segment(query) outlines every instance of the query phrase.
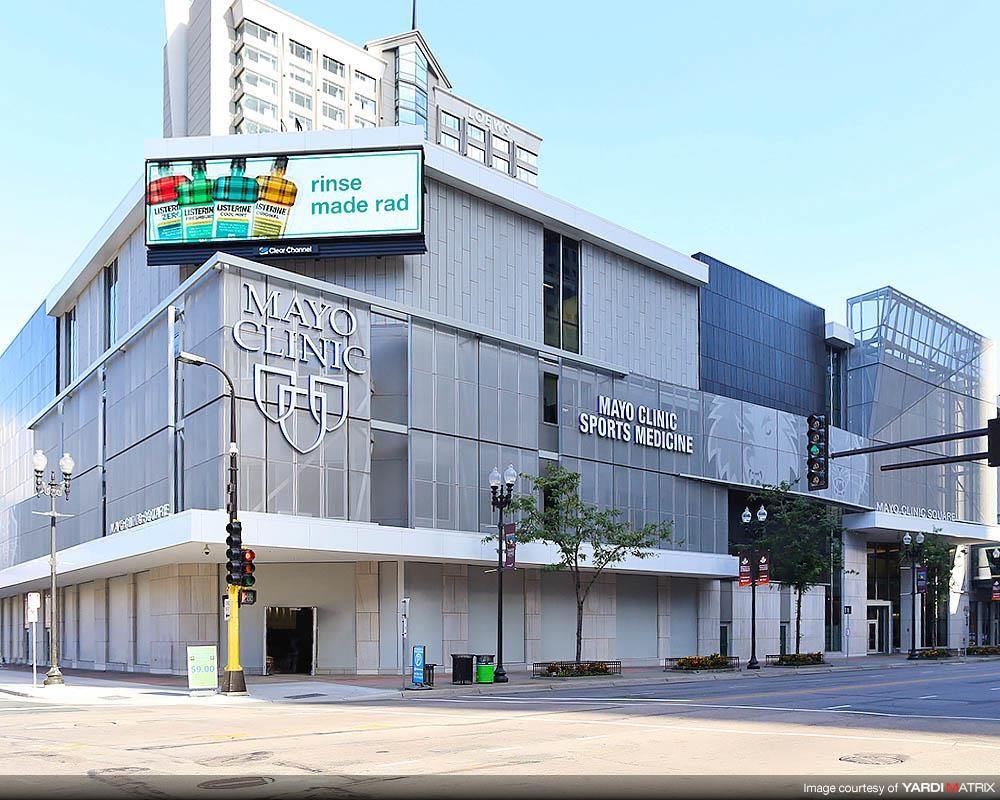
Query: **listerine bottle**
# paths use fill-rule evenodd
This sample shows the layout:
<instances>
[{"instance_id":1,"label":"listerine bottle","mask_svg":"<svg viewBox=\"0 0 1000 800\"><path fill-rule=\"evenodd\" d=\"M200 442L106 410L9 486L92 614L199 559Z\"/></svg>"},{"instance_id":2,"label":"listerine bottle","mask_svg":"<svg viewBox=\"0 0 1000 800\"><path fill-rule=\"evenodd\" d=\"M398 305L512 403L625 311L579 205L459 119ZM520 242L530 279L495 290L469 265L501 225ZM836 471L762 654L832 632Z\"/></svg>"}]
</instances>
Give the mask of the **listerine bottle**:
<instances>
[{"instance_id":1,"label":"listerine bottle","mask_svg":"<svg viewBox=\"0 0 1000 800\"><path fill-rule=\"evenodd\" d=\"M213 193L215 204L215 238L233 238L244 239L248 237L255 204L258 198L259 188L257 181L245 176L246 162L245 157L236 157L231 160L231 175L215 179Z\"/></svg>"},{"instance_id":2,"label":"listerine bottle","mask_svg":"<svg viewBox=\"0 0 1000 800\"><path fill-rule=\"evenodd\" d=\"M206 175L206 163L204 159L194 159L192 163L192 181L178 186L178 204L180 208L183 228L183 239L187 241L211 239L214 231L214 216L213 183Z\"/></svg>"},{"instance_id":3,"label":"listerine bottle","mask_svg":"<svg viewBox=\"0 0 1000 800\"><path fill-rule=\"evenodd\" d=\"M288 162L287 156L277 156L273 162L271 174L258 176L259 194L254 211L252 226L252 236L256 238L280 238L284 233L290 212L297 196L297 186L284 177Z\"/></svg>"},{"instance_id":4,"label":"listerine bottle","mask_svg":"<svg viewBox=\"0 0 1000 800\"><path fill-rule=\"evenodd\" d=\"M147 202L149 210L149 235L151 241L168 241L181 239L182 235L181 215L178 204L178 187L183 184L189 182L189 177L182 175L174 175L171 163L167 161L161 161L157 163L158 177L149 182L147 188Z\"/></svg>"}]
</instances>

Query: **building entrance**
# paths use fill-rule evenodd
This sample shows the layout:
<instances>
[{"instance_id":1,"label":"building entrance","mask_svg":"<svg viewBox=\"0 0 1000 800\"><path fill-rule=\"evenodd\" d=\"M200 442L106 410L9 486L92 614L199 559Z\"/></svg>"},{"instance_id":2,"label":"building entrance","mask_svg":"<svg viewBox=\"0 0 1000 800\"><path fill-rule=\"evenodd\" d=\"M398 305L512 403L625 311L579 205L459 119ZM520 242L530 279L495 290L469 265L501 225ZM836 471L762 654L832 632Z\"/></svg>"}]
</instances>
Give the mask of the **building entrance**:
<instances>
[{"instance_id":1,"label":"building entrance","mask_svg":"<svg viewBox=\"0 0 1000 800\"><path fill-rule=\"evenodd\" d=\"M887 653L891 652L892 632L892 607L890 603L880 603L867 605L867 616L868 636L867 649L868 653Z\"/></svg>"},{"instance_id":2,"label":"building entrance","mask_svg":"<svg viewBox=\"0 0 1000 800\"><path fill-rule=\"evenodd\" d=\"M265 612L264 651L265 655L264 674L315 674L316 634L316 607L266 607Z\"/></svg>"}]
</instances>

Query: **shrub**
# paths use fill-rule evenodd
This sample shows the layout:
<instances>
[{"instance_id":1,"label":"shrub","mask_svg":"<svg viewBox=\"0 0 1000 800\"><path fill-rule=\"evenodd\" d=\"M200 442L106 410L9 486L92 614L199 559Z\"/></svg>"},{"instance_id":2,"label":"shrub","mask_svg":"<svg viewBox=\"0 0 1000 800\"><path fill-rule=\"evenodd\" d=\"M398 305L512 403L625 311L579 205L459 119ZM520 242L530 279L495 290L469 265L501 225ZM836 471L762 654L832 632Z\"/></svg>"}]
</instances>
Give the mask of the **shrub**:
<instances>
[{"instance_id":1,"label":"shrub","mask_svg":"<svg viewBox=\"0 0 1000 800\"><path fill-rule=\"evenodd\" d=\"M733 667L727 658L718 653L705 656L691 656L678 658L673 668L681 670L727 669Z\"/></svg>"},{"instance_id":2,"label":"shrub","mask_svg":"<svg viewBox=\"0 0 1000 800\"><path fill-rule=\"evenodd\" d=\"M919 659L938 659L949 658L951 655L946 648L926 648L917 651L916 656Z\"/></svg>"},{"instance_id":3,"label":"shrub","mask_svg":"<svg viewBox=\"0 0 1000 800\"><path fill-rule=\"evenodd\" d=\"M778 659L778 664L782 666L795 666L818 665L824 663L824 654L821 652L812 652L810 653L801 653L797 654L793 653L780 655Z\"/></svg>"},{"instance_id":4,"label":"shrub","mask_svg":"<svg viewBox=\"0 0 1000 800\"><path fill-rule=\"evenodd\" d=\"M1000 645L980 645L967 648L967 654L975 656L1000 655Z\"/></svg>"},{"instance_id":5,"label":"shrub","mask_svg":"<svg viewBox=\"0 0 1000 800\"><path fill-rule=\"evenodd\" d=\"M578 663L570 662L555 662L547 665L546 670L546 674L551 677L577 677L607 675L611 674L611 670L608 664L604 662L582 662Z\"/></svg>"}]
</instances>

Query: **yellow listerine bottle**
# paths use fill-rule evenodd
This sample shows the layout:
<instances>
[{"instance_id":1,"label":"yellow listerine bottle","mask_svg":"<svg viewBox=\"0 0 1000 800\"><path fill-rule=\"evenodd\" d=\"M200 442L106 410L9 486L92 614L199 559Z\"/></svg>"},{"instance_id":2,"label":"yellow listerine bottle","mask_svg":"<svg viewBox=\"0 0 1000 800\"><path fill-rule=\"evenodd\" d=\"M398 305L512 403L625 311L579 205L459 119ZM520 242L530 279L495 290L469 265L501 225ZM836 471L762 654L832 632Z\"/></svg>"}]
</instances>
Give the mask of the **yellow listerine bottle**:
<instances>
[{"instance_id":1,"label":"yellow listerine bottle","mask_svg":"<svg viewBox=\"0 0 1000 800\"><path fill-rule=\"evenodd\" d=\"M288 163L288 156L279 156L274 159L271 174L257 177L259 193L254 212L251 235L255 238L270 239L280 238L284 233L290 212L297 196L297 185L284 177Z\"/></svg>"}]
</instances>

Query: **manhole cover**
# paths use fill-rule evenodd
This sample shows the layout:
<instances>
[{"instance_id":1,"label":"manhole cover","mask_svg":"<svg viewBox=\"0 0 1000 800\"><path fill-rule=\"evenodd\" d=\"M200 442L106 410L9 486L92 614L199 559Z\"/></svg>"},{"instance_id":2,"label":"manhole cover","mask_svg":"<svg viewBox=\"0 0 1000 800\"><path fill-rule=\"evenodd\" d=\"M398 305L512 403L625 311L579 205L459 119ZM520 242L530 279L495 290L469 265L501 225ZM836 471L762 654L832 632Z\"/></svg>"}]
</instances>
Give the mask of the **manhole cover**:
<instances>
[{"instance_id":1,"label":"manhole cover","mask_svg":"<svg viewBox=\"0 0 1000 800\"><path fill-rule=\"evenodd\" d=\"M844 756L839 759L840 761L854 763L863 765L882 766L887 766L901 763L905 760L905 756L894 754L866 753L862 753Z\"/></svg>"},{"instance_id":2,"label":"manhole cover","mask_svg":"<svg viewBox=\"0 0 1000 800\"><path fill-rule=\"evenodd\" d=\"M295 695L285 696L285 699L303 699L321 697L326 696L322 693L307 693L305 694L299 694Z\"/></svg>"},{"instance_id":3,"label":"manhole cover","mask_svg":"<svg viewBox=\"0 0 1000 800\"><path fill-rule=\"evenodd\" d=\"M274 782L274 778L259 776L251 776L249 777L239 777L216 779L202 782L196 785L199 789L231 789L254 788L270 784Z\"/></svg>"}]
</instances>

